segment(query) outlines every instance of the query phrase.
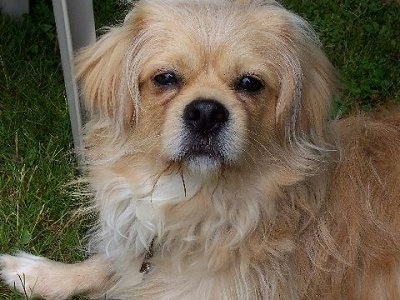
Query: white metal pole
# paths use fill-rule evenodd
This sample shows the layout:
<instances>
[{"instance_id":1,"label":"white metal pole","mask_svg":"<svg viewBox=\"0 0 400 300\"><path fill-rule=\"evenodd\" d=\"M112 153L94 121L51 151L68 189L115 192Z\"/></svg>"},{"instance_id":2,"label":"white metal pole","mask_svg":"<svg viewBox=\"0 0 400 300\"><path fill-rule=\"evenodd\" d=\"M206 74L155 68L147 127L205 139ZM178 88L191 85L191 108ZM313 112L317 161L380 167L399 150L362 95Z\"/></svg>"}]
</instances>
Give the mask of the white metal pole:
<instances>
[{"instance_id":1,"label":"white metal pole","mask_svg":"<svg viewBox=\"0 0 400 300\"><path fill-rule=\"evenodd\" d=\"M90 44L95 41L95 34L93 12L92 0L52 0L56 24L62 64L66 94L68 102L71 125L75 150L79 153L83 146L82 135L82 120L81 107L78 89L76 81L74 77L74 51L79 48Z\"/></svg>"}]
</instances>

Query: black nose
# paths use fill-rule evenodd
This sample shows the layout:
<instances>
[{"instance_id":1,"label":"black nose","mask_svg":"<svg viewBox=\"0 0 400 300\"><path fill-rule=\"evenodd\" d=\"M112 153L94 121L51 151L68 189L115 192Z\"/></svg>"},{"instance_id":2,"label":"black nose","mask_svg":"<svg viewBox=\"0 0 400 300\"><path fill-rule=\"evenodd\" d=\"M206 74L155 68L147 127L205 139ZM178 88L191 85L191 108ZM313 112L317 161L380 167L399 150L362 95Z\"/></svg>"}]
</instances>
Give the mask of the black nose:
<instances>
[{"instance_id":1,"label":"black nose","mask_svg":"<svg viewBox=\"0 0 400 300\"><path fill-rule=\"evenodd\" d=\"M222 104L217 101L209 99L200 99L192 102L187 105L184 110L183 117L185 124L193 131L197 133L205 135L216 132L228 121L229 115L228 111Z\"/></svg>"}]
</instances>

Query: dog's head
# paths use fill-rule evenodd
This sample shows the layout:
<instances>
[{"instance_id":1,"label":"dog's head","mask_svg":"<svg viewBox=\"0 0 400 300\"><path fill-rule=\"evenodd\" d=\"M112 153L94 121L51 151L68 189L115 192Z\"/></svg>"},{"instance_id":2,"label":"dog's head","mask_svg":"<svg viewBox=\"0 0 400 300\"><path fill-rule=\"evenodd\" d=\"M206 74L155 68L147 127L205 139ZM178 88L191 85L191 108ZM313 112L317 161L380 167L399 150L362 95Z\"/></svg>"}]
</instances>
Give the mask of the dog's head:
<instances>
[{"instance_id":1,"label":"dog's head","mask_svg":"<svg viewBox=\"0 0 400 300\"><path fill-rule=\"evenodd\" d=\"M113 28L94 45L82 52L77 59L77 75L81 85L89 118L92 122L89 135L98 145L123 145L125 156L142 154L162 164L176 164L193 172L207 173L228 168L253 168L266 163L284 165L288 168L301 169L306 172L314 167L313 163L320 160L326 140L326 120L334 83L331 65L325 57L313 32L304 20L280 6L275 1L257 0L218 1L144 0L137 4L121 26ZM114 146L109 152L118 151ZM107 151L99 147L98 152Z\"/></svg>"}]
</instances>

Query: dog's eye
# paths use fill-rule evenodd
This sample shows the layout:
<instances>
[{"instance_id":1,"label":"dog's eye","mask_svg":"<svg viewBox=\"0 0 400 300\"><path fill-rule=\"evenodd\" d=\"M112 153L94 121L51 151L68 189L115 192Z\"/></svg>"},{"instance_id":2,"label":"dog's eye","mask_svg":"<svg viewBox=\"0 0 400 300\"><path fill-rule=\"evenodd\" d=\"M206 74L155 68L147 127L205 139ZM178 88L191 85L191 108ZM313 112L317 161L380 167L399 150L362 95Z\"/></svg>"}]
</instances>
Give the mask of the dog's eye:
<instances>
[{"instance_id":1,"label":"dog's eye","mask_svg":"<svg viewBox=\"0 0 400 300\"><path fill-rule=\"evenodd\" d=\"M237 82L235 86L236 90L241 91L252 92L256 92L261 90L264 86L262 82L258 79L252 76L247 75L242 77L237 81Z\"/></svg>"},{"instance_id":2,"label":"dog's eye","mask_svg":"<svg viewBox=\"0 0 400 300\"><path fill-rule=\"evenodd\" d=\"M172 72L167 72L156 75L154 78L154 81L157 85L162 86L167 86L165 87L173 86L178 84L178 79L176 75Z\"/></svg>"}]
</instances>

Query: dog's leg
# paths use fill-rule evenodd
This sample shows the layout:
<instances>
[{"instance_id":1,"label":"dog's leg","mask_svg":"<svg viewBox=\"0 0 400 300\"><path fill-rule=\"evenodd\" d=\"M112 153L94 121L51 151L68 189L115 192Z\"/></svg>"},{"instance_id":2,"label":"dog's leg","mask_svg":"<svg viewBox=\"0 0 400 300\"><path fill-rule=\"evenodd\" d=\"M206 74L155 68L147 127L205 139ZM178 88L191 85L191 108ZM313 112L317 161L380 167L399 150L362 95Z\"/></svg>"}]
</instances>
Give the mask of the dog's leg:
<instances>
[{"instance_id":1,"label":"dog's leg","mask_svg":"<svg viewBox=\"0 0 400 300\"><path fill-rule=\"evenodd\" d=\"M14 287L28 298L33 297L38 297L46 299L66 299L74 295L78 295L83 294L95 297L100 295L111 285L111 269L109 264L103 255L96 255L89 259L79 263L71 264L66 264L53 261L43 257L34 256L26 253L20 252L16 256L6 255L0 256L0 265L1 267L0 276L9 286Z\"/></svg>"}]
</instances>

